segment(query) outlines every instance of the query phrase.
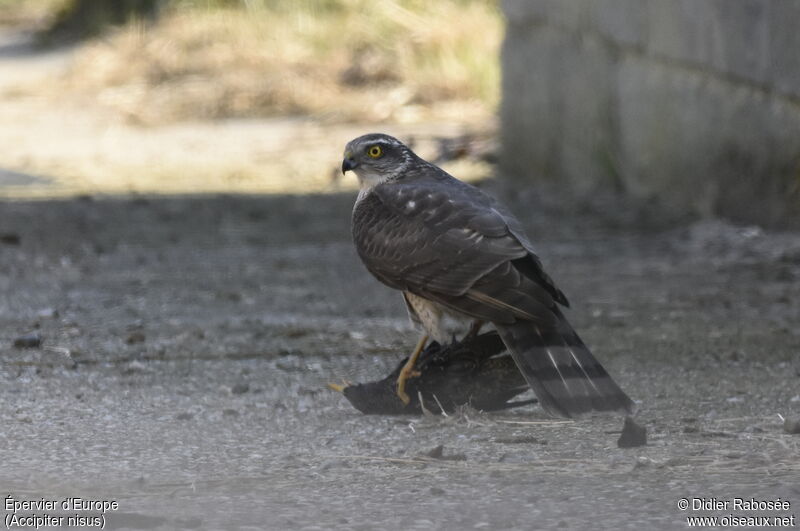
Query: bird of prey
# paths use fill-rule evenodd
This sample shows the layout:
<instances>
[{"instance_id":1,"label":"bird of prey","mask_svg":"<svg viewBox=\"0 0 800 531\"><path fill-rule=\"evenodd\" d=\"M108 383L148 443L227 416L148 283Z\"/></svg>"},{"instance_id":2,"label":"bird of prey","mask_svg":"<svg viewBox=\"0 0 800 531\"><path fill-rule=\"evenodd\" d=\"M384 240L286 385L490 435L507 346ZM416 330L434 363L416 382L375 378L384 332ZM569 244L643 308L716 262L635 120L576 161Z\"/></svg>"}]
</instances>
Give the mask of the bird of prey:
<instances>
[{"instance_id":1,"label":"bird of prey","mask_svg":"<svg viewBox=\"0 0 800 531\"><path fill-rule=\"evenodd\" d=\"M368 134L350 141L345 147L342 172L354 170L361 186L352 214L352 234L357 251L366 268L381 282L402 292L411 320L423 328L423 335L397 378L397 394L406 404L410 400L404 389L408 378L416 376L414 363L430 337L444 345L449 339L441 321L443 314L472 319L471 334L475 334L485 321L493 324L547 414L569 418L594 411L632 412L633 404L577 335L559 308L569 303L545 271L519 221L504 206L480 190L457 179L435 165L424 160L396 138L383 134Z\"/></svg>"}]
</instances>

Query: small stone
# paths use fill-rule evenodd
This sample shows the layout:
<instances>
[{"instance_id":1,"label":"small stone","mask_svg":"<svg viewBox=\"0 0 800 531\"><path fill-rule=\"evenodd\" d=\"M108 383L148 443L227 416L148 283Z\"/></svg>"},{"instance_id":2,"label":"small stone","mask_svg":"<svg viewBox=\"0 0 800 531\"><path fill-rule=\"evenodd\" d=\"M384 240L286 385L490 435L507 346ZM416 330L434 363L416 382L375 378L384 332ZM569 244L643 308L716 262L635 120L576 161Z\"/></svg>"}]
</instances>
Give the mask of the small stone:
<instances>
[{"instance_id":1,"label":"small stone","mask_svg":"<svg viewBox=\"0 0 800 531\"><path fill-rule=\"evenodd\" d=\"M125 341L126 344L130 345L142 343L144 342L146 338L145 334L141 331L134 331L128 335Z\"/></svg>"},{"instance_id":2,"label":"small stone","mask_svg":"<svg viewBox=\"0 0 800 531\"><path fill-rule=\"evenodd\" d=\"M800 434L800 416L793 417L789 417L785 418L783 427L785 432L789 434Z\"/></svg>"},{"instance_id":3,"label":"small stone","mask_svg":"<svg viewBox=\"0 0 800 531\"><path fill-rule=\"evenodd\" d=\"M427 457L439 459L443 456L443 451L444 447L443 445L439 445L430 450L426 455Z\"/></svg>"},{"instance_id":4,"label":"small stone","mask_svg":"<svg viewBox=\"0 0 800 531\"><path fill-rule=\"evenodd\" d=\"M617 442L619 448L629 448L647 445L646 428L636 423L631 416L626 416L623 427L622 433Z\"/></svg>"},{"instance_id":5,"label":"small stone","mask_svg":"<svg viewBox=\"0 0 800 531\"><path fill-rule=\"evenodd\" d=\"M223 416L228 417L237 417L239 416L239 412L237 410L229 408L227 408L223 410Z\"/></svg>"},{"instance_id":6,"label":"small stone","mask_svg":"<svg viewBox=\"0 0 800 531\"><path fill-rule=\"evenodd\" d=\"M444 456L444 445L438 445L424 455L430 458L437 459L455 461L465 461L467 457L463 454L455 454Z\"/></svg>"},{"instance_id":7,"label":"small stone","mask_svg":"<svg viewBox=\"0 0 800 531\"><path fill-rule=\"evenodd\" d=\"M53 308L44 308L37 311L36 314L38 318L47 319L57 318L59 315L57 310Z\"/></svg>"},{"instance_id":8,"label":"small stone","mask_svg":"<svg viewBox=\"0 0 800 531\"><path fill-rule=\"evenodd\" d=\"M231 393L236 395L241 394L247 393L250 389L250 387L248 383L244 382L245 383L238 383L234 385L231 389Z\"/></svg>"},{"instance_id":9,"label":"small stone","mask_svg":"<svg viewBox=\"0 0 800 531\"><path fill-rule=\"evenodd\" d=\"M15 233L0 233L0 243L8 245L20 245L21 241L19 234Z\"/></svg>"},{"instance_id":10,"label":"small stone","mask_svg":"<svg viewBox=\"0 0 800 531\"><path fill-rule=\"evenodd\" d=\"M36 348L40 347L42 342L42 336L38 333L31 333L15 338L13 342L13 346L20 349L27 348Z\"/></svg>"},{"instance_id":11,"label":"small stone","mask_svg":"<svg viewBox=\"0 0 800 531\"><path fill-rule=\"evenodd\" d=\"M190 420L193 418L193 414L186 412L182 412L175 416L176 420L182 420L180 421Z\"/></svg>"}]
</instances>

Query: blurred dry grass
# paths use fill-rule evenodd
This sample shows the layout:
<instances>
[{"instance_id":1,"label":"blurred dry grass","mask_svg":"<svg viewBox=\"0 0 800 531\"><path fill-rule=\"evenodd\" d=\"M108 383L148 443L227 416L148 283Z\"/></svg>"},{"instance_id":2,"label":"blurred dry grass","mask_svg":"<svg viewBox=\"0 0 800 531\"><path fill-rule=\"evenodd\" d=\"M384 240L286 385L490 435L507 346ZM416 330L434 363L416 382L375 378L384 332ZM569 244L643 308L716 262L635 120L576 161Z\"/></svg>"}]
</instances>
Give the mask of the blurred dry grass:
<instances>
[{"instance_id":1,"label":"blurred dry grass","mask_svg":"<svg viewBox=\"0 0 800 531\"><path fill-rule=\"evenodd\" d=\"M0 166L9 171L43 177L45 184L3 185L0 173L0 197L48 197L79 194L178 193L304 193L356 187L355 179L331 180L338 170L345 141L369 131L383 131L411 141L422 157L441 157L440 140L463 138L492 139L495 126L494 109L499 89L498 49L503 27L495 0L444 0L433 2L390 0L237 0L172 1L154 24L132 23L76 46L0 58ZM42 27L63 0L0 0L0 20L21 20L19 27ZM479 157L467 156L444 163L444 167L465 180L483 178L492 172L488 162Z\"/></svg>"},{"instance_id":2,"label":"blurred dry grass","mask_svg":"<svg viewBox=\"0 0 800 531\"><path fill-rule=\"evenodd\" d=\"M28 25L44 22L63 5L64 0L0 0L0 24L7 25L23 24Z\"/></svg>"},{"instance_id":3,"label":"blurred dry grass","mask_svg":"<svg viewBox=\"0 0 800 531\"><path fill-rule=\"evenodd\" d=\"M419 0L249 0L245 2L179 2L168 6L156 24L132 23L82 47L66 75L45 89L60 98L66 93L89 98L118 111L134 123L156 124L189 119L307 115L333 122L410 122L433 118L491 114L499 96L498 50L502 34L502 22L496 0L441 0L433 3Z\"/></svg>"}]
</instances>

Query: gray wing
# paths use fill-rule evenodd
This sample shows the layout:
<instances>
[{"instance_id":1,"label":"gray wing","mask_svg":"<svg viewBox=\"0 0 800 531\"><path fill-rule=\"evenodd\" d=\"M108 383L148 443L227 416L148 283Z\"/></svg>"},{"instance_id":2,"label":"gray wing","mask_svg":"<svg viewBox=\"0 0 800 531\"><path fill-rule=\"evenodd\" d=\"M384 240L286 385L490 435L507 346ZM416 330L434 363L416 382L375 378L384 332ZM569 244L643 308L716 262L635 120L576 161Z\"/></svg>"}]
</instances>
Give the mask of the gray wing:
<instances>
[{"instance_id":1,"label":"gray wing","mask_svg":"<svg viewBox=\"0 0 800 531\"><path fill-rule=\"evenodd\" d=\"M499 323L512 323L521 318L549 326L556 325L557 317L553 310L555 302L566 303L566 299L543 271L517 221L479 190L447 176L435 179L418 179L405 183L396 182L379 185L359 203L354 211L353 234L357 249L367 268L380 280L392 287L414 293L476 318Z\"/></svg>"},{"instance_id":2,"label":"gray wing","mask_svg":"<svg viewBox=\"0 0 800 531\"><path fill-rule=\"evenodd\" d=\"M633 411L633 402L619 387L574 331L555 303L567 301L543 271L515 219L480 191L450 178L435 175L407 183L389 183L378 186L356 206L353 218L353 233L357 249L368 269L378 278L390 286L413 293L475 318L493 322L520 369L545 410L556 416L572 417L591 411Z\"/></svg>"}]
</instances>

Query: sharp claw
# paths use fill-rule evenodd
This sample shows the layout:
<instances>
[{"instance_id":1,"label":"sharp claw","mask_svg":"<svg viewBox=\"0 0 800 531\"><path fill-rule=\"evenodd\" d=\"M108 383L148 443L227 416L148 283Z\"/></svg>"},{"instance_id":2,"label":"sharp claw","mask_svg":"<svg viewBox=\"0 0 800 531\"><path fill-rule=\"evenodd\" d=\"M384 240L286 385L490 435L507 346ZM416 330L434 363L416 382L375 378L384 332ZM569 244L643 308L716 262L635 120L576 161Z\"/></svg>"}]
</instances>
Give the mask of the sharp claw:
<instances>
[{"instance_id":1,"label":"sharp claw","mask_svg":"<svg viewBox=\"0 0 800 531\"><path fill-rule=\"evenodd\" d=\"M396 394L405 405L409 404L411 400L409 395L405 391L405 384L408 379L415 378L421 376L421 372L417 370L412 370L407 373L407 375L399 379L398 378Z\"/></svg>"},{"instance_id":2,"label":"sharp claw","mask_svg":"<svg viewBox=\"0 0 800 531\"><path fill-rule=\"evenodd\" d=\"M398 397L406 406L410 404L410 399L409 395L405 391L405 385L409 375L406 373L401 372L396 384L396 393Z\"/></svg>"},{"instance_id":3,"label":"sharp claw","mask_svg":"<svg viewBox=\"0 0 800 531\"><path fill-rule=\"evenodd\" d=\"M403 403L407 406L410 402L410 398L405 391L398 386L397 395Z\"/></svg>"}]
</instances>

